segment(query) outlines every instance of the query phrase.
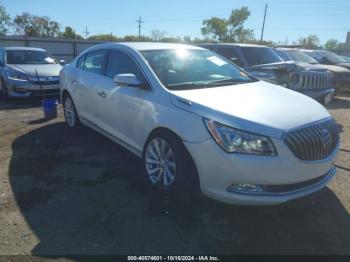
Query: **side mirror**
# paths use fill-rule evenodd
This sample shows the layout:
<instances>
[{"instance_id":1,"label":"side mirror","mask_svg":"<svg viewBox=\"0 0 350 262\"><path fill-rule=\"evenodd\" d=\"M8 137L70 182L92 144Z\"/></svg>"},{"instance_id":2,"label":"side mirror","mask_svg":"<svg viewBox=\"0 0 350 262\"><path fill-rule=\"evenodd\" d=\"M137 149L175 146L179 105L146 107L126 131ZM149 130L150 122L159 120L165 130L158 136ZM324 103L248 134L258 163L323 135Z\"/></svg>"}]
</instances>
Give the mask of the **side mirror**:
<instances>
[{"instance_id":1,"label":"side mirror","mask_svg":"<svg viewBox=\"0 0 350 262\"><path fill-rule=\"evenodd\" d=\"M65 60L58 60L58 63L62 65L65 65Z\"/></svg>"},{"instance_id":2,"label":"side mirror","mask_svg":"<svg viewBox=\"0 0 350 262\"><path fill-rule=\"evenodd\" d=\"M143 81L139 81L134 74L119 74L114 77L114 82L119 85L124 85L134 87L141 87L143 83L141 82Z\"/></svg>"}]
</instances>

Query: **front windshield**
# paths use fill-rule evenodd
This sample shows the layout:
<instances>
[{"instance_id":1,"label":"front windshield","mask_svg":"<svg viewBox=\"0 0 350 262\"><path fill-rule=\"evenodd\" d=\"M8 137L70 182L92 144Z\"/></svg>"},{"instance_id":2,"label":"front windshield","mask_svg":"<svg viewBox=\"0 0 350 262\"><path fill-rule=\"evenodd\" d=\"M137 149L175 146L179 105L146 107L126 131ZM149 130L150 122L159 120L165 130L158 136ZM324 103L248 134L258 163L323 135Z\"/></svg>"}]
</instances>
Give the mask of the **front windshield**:
<instances>
[{"instance_id":1,"label":"front windshield","mask_svg":"<svg viewBox=\"0 0 350 262\"><path fill-rule=\"evenodd\" d=\"M345 56L341 56L346 62L350 62L350 57Z\"/></svg>"},{"instance_id":2,"label":"front windshield","mask_svg":"<svg viewBox=\"0 0 350 262\"><path fill-rule=\"evenodd\" d=\"M324 60L328 61L333 64L343 63L346 62L343 58L331 52L327 51L314 51L308 52L306 51L307 54L311 56L319 62L324 64Z\"/></svg>"},{"instance_id":3,"label":"front windshield","mask_svg":"<svg viewBox=\"0 0 350 262\"><path fill-rule=\"evenodd\" d=\"M16 65L21 64L57 64L57 63L56 59L47 52L46 51L34 50L9 50L5 52L7 56L6 58L7 64L12 64Z\"/></svg>"},{"instance_id":4,"label":"front windshield","mask_svg":"<svg viewBox=\"0 0 350 262\"><path fill-rule=\"evenodd\" d=\"M223 57L219 56L208 50L196 50L184 49L161 50L147 50L141 52L144 57L160 80L169 90L179 90L205 88L251 82L255 80L239 69Z\"/></svg>"},{"instance_id":5,"label":"front windshield","mask_svg":"<svg viewBox=\"0 0 350 262\"><path fill-rule=\"evenodd\" d=\"M244 46L242 47L241 47L244 54L247 59L250 66L251 66L274 63L281 62L283 61L278 55L272 48L264 47Z\"/></svg>"},{"instance_id":6,"label":"front windshield","mask_svg":"<svg viewBox=\"0 0 350 262\"><path fill-rule=\"evenodd\" d=\"M331 52L325 51L321 53L331 62L336 64L338 63L342 63L346 62L346 60L339 56Z\"/></svg>"},{"instance_id":7,"label":"front windshield","mask_svg":"<svg viewBox=\"0 0 350 262\"><path fill-rule=\"evenodd\" d=\"M312 64L318 64L318 61L313 58L310 56L304 53L299 50L282 50L285 52L291 57L294 61L299 62L307 63Z\"/></svg>"}]
</instances>

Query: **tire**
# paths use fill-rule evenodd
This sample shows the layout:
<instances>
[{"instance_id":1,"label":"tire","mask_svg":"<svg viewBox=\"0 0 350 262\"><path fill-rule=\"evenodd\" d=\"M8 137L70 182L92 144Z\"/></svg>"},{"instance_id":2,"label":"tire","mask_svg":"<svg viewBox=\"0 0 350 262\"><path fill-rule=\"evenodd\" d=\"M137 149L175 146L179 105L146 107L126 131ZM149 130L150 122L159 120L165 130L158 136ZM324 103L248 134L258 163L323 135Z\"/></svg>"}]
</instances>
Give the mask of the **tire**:
<instances>
[{"instance_id":1,"label":"tire","mask_svg":"<svg viewBox=\"0 0 350 262\"><path fill-rule=\"evenodd\" d=\"M65 123L66 121L67 126L73 129L78 129L81 125L81 123L74 104L73 100L70 95L65 95L63 99L63 104Z\"/></svg>"},{"instance_id":2,"label":"tire","mask_svg":"<svg viewBox=\"0 0 350 262\"><path fill-rule=\"evenodd\" d=\"M176 192L189 193L196 192L198 188L198 178L195 165L187 150L180 139L176 136L167 132L157 132L151 135L146 144L143 155L144 171L148 184L165 192Z\"/></svg>"}]
</instances>

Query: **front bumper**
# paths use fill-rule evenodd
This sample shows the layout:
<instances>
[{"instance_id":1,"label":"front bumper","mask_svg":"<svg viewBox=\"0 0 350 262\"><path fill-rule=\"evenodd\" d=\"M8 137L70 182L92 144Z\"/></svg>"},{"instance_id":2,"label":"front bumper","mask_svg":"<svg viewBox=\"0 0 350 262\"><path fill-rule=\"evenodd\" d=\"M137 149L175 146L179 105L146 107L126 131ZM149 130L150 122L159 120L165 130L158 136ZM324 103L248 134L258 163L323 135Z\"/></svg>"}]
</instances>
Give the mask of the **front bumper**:
<instances>
[{"instance_id":1,"label":"front bumper","mask_svg":"<svg viewBox=\"0 0 350 262\"><path fill-rule=\"evenodd\" d=\"M33 97L54 96L59 96L60 94L59 83L55 82L49 84L45 84L41 86L37 84L34 84L28 81L20 81L7 79L6 86L8 91L8 95L11 97L21 98L21 97L25 98L26 97Z\"/></svg>"},{"instance_id":2,"label":"front bumper","mask_svg":"<svg viewBox=\"0 0 350 262\"><path fill-rule=\"evenodd\" d=\"M335 170L333 160L337 153L338 149L334 151L330 157L322 161L316 162L305 162L296 158L282 140L272 139L278 151L278 156L273 157L267 156L260 156L237 154L229 154L225 152L211 139L201 143L185 143L196 164L199 176L201 191L207 196L220 201L231 204L250 205L271 205L278 204L308 195L325 187L335 175ZM231 189L233 184L246 184L259 185L280 188L286 188L286 191L262 191L258 193L237 193ZM316 181L310 185L307 181ZM294 189L293 185L302 185Z\"/></svg>"},{"instance_id":3,"label":"front bumper","mask_svg":"<svg viewBox=\"0 0 350 262\"><path fill-rule=\"evenodd\" d=\"M335 93L335 89L331 88L324 88L320 89L304 89L294 90L308 96L314 99L322 104L327 104L333 98Z\"/></svg>"}]
</instances>

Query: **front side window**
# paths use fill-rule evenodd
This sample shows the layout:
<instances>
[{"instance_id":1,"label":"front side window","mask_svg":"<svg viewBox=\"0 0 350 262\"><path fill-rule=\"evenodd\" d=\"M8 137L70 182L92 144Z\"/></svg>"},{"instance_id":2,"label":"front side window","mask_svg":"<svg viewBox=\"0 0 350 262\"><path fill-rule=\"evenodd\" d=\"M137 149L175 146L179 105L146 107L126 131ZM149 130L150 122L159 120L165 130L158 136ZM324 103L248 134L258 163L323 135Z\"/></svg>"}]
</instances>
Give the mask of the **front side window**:
<instances>
[{"instance_id":1,"label":"front side window","mask_svg":"<svg viewBox=\"0 0 350 262\"><path fill-rule=\"evenodd\" d=\"M143 77L141 72L136 63L126 54L122 52L118 51L111 51L110 54L107 67L107 76L113 79L116 75L121 74L134 74L138 80L143 80Z\"/></svg>"},{"instance_id":2,"label":"front side window","mask_svg":"<svg viewBox=\"0 0 350 262\"><path fill-rule=\"evenodd\" d=\"M77 61L76 66L78 69L82 69L83 65L86 55L82 55Z\"/></svg>"},{"instance_id":3,"label":"front side window","mask_svg":"<svg viewBox=\"0 0 350 262\"><path fill-rule=\"evenodd\" d=\"M312 64L319 64L317 63L319 62L310 56L304 53L299 50L287 50L289 51L285 51L290 55L294 61L307 63Z\"/></svg>"},{"instance_id":4,"label":"front side window","mask_svg":"<svg viewBox=\"0 0 350 262\"><path fill-rule=\"evenodd\" d=\"M278 55L272 48L264 47L245 46L241 47L241 48L244 54L247 59L250 66L251 66L274 63L281 62L282 60Z\"/></svg>"},{"instance_id":5,"label":"front side window","mask_svg":"<svg viewBox=\"0 0 350 262\"><path fill-rule=\"evenodd\" d=\"M82 68L83 68L83 70L98 74L104 74L105 70L106 61L108 52L107 50L100 50L96 51L93 51L87 54Z\"/></svg>"},{"instance_id":6,"label":"front side window","mask_svg":"<svg viewBox=\"0 0 350 262\"><path fill-rule=\"evenodd\" d=\"M275 50L280 57L285 61L293 61L292 57L290 56L289 55L287 52L280 50Z\"/></svg>"},{"instance_id":7,"label":"front side window","mask_svg":"<svg viewBox=\"0 0 350 262\"><path fill-rule=\"evenodd\" d=\"M179 90L205 88L227 85L231 85L256 81L224 58L208 50L195 50L179 48L180 49L160 50L151 50L141 51L142 54L165 87L171 90Z\"/></svg>"},{"instance_id":8,"label":"front side window","mask_svg":"<svg viewBox=\"0 0 350 262\"><path fill-rule=\"evenodd\" d=\"M237 52L234 48L218 48L217 51L218 53L226 58L237 65L241 67L244 67L244 65L242 61L241 61Z\"/></svg>"},{"instance_id":9,"label":"front side window","mask_svg":"<svg viewBox=\"0 0 350 262\"><path fill-rule=\"evenodd\" d=\"M59 63L57 61L52 55L45 51L35 50L7 50L6 53L6 58L7 64L15 64L13 65L20 64L55 64Z\"/></svg>"}]
</instances>

